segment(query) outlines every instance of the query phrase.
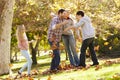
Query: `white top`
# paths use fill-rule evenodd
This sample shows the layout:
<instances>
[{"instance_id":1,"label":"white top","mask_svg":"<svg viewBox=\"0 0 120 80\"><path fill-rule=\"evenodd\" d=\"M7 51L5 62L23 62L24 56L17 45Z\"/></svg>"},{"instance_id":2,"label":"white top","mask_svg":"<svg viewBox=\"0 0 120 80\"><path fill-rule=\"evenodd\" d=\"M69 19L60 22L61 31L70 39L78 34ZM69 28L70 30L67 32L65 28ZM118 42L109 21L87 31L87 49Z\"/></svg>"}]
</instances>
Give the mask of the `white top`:
<instances>
[{"instance_id":1,"label":"white top","mask_svg":"<svg viewBox=\"0 0 120 80\"><path fill-rule=\"evenodd\" d=\"M95 37L95 30L92 25L90 18L87 16L85 16L81 18L78 23L77 22L74 26L78 28L81 27L82 39L84 40L90 38Z\"/></svg>"}]
</instances>

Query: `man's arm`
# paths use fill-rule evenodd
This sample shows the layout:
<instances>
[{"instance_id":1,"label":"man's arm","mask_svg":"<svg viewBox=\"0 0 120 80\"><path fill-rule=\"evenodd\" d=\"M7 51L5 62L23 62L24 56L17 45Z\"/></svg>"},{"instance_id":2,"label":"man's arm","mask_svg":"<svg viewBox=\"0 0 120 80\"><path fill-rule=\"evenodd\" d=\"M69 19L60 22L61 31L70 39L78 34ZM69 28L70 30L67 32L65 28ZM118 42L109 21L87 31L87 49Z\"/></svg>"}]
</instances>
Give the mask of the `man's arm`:
<instances>
[{"instance_id":1,"label":"man's arm","mask_svg":"<svg viewBox=\"0 0 120 80\"><path fill-rule=\"evenodd\" d=\"M61 27L67 23L69 22L66 20L65 21L55 25L55 29L57 29Z\"/></svg>"},{"instance_id":2,"label":"man's arm","mask_svg":"<svg viewBox=\"0 0 120 80\"><path fill-rule=\"evenodd\" d=\"M67 23L69 22L65 20L64 22L58 23L57 19L55 18L52 19L52 24L51 25L53 30L56 29L60 28L61 27Z\"/></svg>"},{"instance_id":3,"label":"man's arm","mask_svg":"<svg viewBox=\"0 0 120 80\"><path fill-rule=\"evenodd\" d=\"M82 26L83 24L84 26L84 22L85 21L81 20L79 22L74 25L74 27L78 27L77 28Z\"/></svg>"}]
</instances>

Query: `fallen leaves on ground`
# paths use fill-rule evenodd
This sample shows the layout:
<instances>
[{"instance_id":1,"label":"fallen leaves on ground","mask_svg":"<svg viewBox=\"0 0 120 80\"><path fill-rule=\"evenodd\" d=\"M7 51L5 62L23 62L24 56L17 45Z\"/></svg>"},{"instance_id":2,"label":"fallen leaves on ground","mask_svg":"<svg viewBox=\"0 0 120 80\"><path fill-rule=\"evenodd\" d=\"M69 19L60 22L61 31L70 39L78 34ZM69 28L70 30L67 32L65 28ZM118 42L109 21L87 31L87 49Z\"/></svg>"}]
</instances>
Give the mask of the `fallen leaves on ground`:
<instances>
[{"instance_id":1,"label":"fallen leaves on ground","mask_svg":"<svg viewBox=\"0 0 120 80\"><path fill-rule=\"evenodd\" d=\"M120 73L115 73L112 77L112 79L119 80L120 80Z\"/></svg>"}]
</instances>

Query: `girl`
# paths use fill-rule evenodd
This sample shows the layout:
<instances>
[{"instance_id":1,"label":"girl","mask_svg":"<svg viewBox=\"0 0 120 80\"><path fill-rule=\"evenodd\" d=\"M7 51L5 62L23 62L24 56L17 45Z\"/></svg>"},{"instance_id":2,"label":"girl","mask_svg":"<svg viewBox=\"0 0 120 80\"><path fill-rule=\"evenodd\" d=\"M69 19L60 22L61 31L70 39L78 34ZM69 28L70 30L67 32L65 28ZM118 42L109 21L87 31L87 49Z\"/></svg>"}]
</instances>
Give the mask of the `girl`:
<instances>
[{"instance_id":1,"label":"girl","mask_svg":"<svg viewBox=\"0 0 120 80\"><path fill-rule=\"evenodd\" d=\"M32 58L31 60L30 55L28 49L29 48L28 44L28 40L25 32L25 28L24 25L19 25L17 28L17 36L18 44L18 48L19 48L21 53L25 58L27 61L25 65L24 63L24 65L18 72L19 75L21 75L24 69L27 68L27 75L30 76L30 72L32 64Z\"/></svg>"}]
</instances>

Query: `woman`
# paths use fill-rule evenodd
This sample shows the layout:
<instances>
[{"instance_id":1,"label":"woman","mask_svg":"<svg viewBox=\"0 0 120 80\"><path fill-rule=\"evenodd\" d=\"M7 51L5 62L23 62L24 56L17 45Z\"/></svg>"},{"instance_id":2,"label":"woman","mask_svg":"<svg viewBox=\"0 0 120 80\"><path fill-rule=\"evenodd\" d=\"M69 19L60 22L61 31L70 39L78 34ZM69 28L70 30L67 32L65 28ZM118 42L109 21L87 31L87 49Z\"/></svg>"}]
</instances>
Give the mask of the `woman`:
<instances>
[{"instance_id":1,"label":"woman","mask_svg":"<svg viewBox=\"0 0 120 80\"><path fill-rule=\"evenodd\" d=\"M62 37L63 41L64 44L69 57L70 63L72 66L78 66L78 62L79 64L78 60L79 62L78 57L75 46L75 41L72 30L66 30L68 31L63 31ZM73 25L73 21L70 17L69 19L69 13L70 12L66 11L64 13L64 17L66 21L67 19L68 23L64 25L63 30L64 30L69 27Z\"/></svg>"},{"instance_id":2,"label":"woman","mask_svg":"<svg viewBox=\"0 0 120 80\"><path fill-rule=\"evenodd\" d=\"M24 65L18 72L19 75L21 75L24 69L27 68L27 75L30 76L30 72L32 64L32 58L31 60L30 55L28 50L29 46L28 43L28 39L25 32L25 28L24 25L19 25L17 28L17 36L18 44L18 48L19 48L22 55L23 56L24 56L27 61L25 65L24 63ZM31 42L32 42L32 41L31 40Z\"/></svg>"}]
</instances>

